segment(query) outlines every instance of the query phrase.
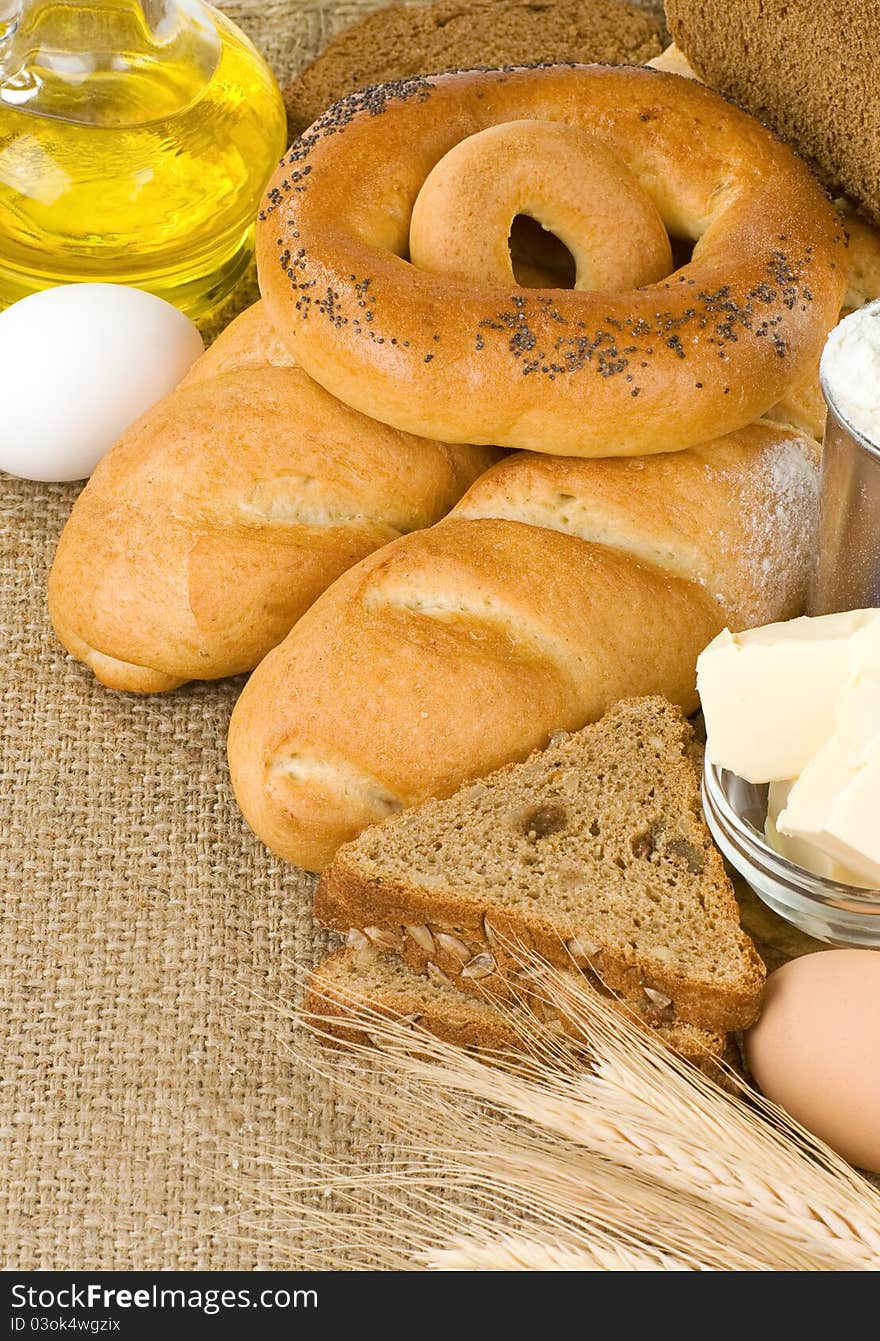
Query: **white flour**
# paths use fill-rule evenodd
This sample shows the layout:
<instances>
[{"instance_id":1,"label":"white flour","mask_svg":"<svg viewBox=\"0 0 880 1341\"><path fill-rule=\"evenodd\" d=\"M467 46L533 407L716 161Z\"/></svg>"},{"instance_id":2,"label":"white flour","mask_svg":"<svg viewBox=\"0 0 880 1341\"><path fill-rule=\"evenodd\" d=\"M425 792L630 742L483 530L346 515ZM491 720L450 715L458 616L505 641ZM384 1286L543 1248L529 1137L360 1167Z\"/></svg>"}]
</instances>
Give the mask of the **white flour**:
<instances>
[{"instance_id":1,"label":"white flour","mask_svg":"<svg viewBox=\"0 0 880 1341\"><path fill-rule=\"evenodd\" d=\"M880 447L880 301L875 301L846 317L830 334L821 361L821 373L835 407L841 416L866 439Z\"/></svg>"}]
</instances>

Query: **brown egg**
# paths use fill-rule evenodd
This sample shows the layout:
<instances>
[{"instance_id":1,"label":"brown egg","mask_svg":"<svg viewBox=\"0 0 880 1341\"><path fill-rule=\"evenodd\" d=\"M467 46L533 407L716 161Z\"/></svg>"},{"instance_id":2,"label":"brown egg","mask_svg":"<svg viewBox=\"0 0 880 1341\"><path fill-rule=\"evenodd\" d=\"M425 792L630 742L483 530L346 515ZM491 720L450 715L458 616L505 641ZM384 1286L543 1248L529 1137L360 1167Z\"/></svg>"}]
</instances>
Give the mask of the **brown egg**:
<instances>
[{"instance_id":1,"label":"brown egg","mask_svg":"<svg viewBox=\"0 0 880 1341\"><path fill-rule=\"evenodd\" d=\"M786 964L769 976L762 1015L745 1039L747 1060L757 1083L764 1094L850 1162L866 1170L880 1173L880 951L844 949L809 954Z\"/></svg>"}]
</instances>

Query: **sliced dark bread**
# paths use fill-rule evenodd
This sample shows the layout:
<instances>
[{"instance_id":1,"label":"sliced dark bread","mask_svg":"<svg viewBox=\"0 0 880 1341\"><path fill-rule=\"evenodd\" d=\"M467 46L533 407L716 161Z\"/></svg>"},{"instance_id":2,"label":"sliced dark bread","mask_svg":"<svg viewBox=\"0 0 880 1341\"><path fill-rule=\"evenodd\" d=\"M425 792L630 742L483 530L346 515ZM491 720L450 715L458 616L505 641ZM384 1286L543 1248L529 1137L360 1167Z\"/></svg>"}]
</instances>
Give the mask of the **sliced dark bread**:
<instances>
[{"instance_id":1,"label":"sliced dark bread","mask_svg":"<svg viewBox=\"0 0 880 1341\"><path fill-rule=\"evenodd\" d=\"M364 1041L365 1025L356 1021L360 1005L381 1016L402 1019L452 1044L484 1051L515 1053L523 1050L523 1037L535 1037L537 1015L539 1028L562 1030L571 1035L574 1031L545 1004L525 996L501 1009L489 1001L464 995L454 987L414 972L396 955L369 949L346 948L333 953L314 969L309 979L304 1006L305 1016L339 1042ZM671 1049L701 1069L713 1070L725 1052L726 1038L685 1024L658 1025L652 1031Z\"/></svg>"},{"instance_id":2,"label":"sliced dark bread","mask_svg":"<svg viewBox=\"0 0 880 1341\"><path fill-rule=\"evenodd\" d=\"M656 22L642 9L609 0L438 0L428 5L392 5L367 15L337 36L284 90L290 134L300 134L332 103L362 86L413 76L464 68L561 61L585 63L642 64L663 49Z\"/></svg>"},{"instance_id":3,"label":"sliced dark bread","mask_svg":"<svg viewBox=\"0 0 880 1341\"><path fill-rule=\"evenodd\" d=\"M558 967L577 966L600 977L606 987L628 999L651 1022L684 1022L719 1033L748 1027L758 1015L765 973L763 962L741 928L733 889L701 816L694 732L679 710L660 697L621 701L598 722L571 736L554 738L548 749L464 787L449 799L429 801L370 829L342 847L319 881L314 910L321 921L342 932L357 927L379 948L401 951L412 968L424 972L430 962L458 987L501 992L514 963L508 949L513 941Z\"/></svg>"},{"instance_id":4,"label":"sliced dark bread","mask_svg":"<svg viewBox=\"0 0 880 1341\"><path fill-rule=\"evenodd\" d=\"M500 1052L518 1051L521 1046L520 1035L508 1016L485 1000L476 999L422 975L417 975L396 955L369 949L343 948L332 953L311 972L303 1004L303 1014L339 1041L363 1041L365 1026L356 1022L359 1006L379 1015L416 1023L438 1037L456 1045Z\"/></svg>"}]
</instances>

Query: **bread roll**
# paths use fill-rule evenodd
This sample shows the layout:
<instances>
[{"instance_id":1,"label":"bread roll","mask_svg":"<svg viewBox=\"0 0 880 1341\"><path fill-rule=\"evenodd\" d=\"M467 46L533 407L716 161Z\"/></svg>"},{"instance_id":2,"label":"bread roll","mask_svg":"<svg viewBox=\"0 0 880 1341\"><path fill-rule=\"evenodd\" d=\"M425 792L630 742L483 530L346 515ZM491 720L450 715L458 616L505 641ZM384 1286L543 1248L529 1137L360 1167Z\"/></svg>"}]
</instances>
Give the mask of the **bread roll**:
<instances>
[{"instance_id":1,"label":"bread roll","mask_svg":"<svg viewBox=\"0 0 880 1341\"><path fill-rule=\"evenodd\" d=\"M261 301L256 301L231 322L193 365L180 385L186 386L205 381L231 371L269 366L294 367L293 357L271 323L266 305Z\"/></svg>"},{"instance_id":2,"label":"bread roll","mask_svg":"<svg viewBox=\"0 0 880 1341\"><path fill-rule=\"evenodd\" d=\"M450 447L391 430L342 405L291 363L259 304L239 318L196 365L184 384L130 428L99 466L75 504L61 538L49 580L49 611L60 641L108 687L136 692L167 691L189 679L212 679L249 670L280 641L317 596L348 567L398 535L437 522L499 453L486 447Z\"/></svg>"},{"instance_id":3,"label":"bread roll","mask_svg":"<svg viewBox=\"0 0 880 1341\"><path fill-rule=\"evenodd\" d=\"M506 459L476 482L445 522L391 544L349 571L324 594L253 674L234 711L229 734L230 769L237 797L248 822L272 850L304 867L321 870L341 843L372 822L426 797L450 795L460 783L527 755L558 729L577 730L623 696L660 692L689 711L696 707L695 666L698 653L726 623L735 629L797 615L802 609L815 532L819 478L815 443L774 426L756 425L702 449L635 460L580 461L523 454Z\"/></svg>"}]
</instances>

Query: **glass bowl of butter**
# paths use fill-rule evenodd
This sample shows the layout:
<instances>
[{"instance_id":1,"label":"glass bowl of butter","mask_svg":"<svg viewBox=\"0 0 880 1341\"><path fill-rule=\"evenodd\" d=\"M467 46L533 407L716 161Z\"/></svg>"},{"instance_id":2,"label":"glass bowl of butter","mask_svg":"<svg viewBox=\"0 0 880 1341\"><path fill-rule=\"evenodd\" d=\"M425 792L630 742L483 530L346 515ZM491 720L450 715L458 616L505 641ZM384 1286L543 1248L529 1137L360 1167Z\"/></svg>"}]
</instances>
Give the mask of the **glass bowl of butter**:
<instances>
[{"instance_id":1,"label":"glass bowl of butter","mask_svg":"<svg viewBox=\"0 0 880 1341\"><path fill-rule=\"evenodd\" d=\"M725 857L769 908L813 937L832 944L880 948L880 610L871 609L800 619L735 634L725 631L709 645L698 661L698 684L706 723L707 741L703 781L703 808L711 833Z\"/></svg>"}]
</instances>

